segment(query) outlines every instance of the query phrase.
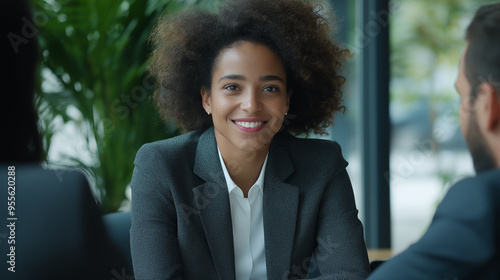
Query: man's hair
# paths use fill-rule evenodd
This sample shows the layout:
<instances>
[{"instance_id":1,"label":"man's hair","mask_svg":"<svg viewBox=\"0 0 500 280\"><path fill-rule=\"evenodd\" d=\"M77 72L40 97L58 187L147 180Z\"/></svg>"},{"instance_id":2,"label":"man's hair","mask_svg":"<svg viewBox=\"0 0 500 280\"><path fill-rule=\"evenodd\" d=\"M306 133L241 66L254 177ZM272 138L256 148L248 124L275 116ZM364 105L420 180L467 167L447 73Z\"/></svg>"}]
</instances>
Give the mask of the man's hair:
<instances>
[{"instance_id":1,"label":"man's hair","mask_svg":"<svg viewBox=\"0 0 500 280\"><path fill-rule=\"evenodd\" d=\"M204 129L212 125L212 120L203 109L200 91L202 87L210 88L212 72L216 58L221 51L241 41L249 41L265 45L274 51L283 62L287 77L287 90L292 92L288 116L294 117L286 126L287 131L299 134L311 132L326 133L326 127L333 123L333 113L344 109L342 87L345 79L341 74L341 65L350 52L334 43L331 37L331 29L321 7L316 6L305 0L231 0L215 14L197 10L188 10L175 15L165 15L158 23L151 36L153 47L152 59L149 71L159 83L154 97L161 115L166 119L173 117L185 130Z\"/></svg>"},{"instance_id":2,"label":"man's hair","mask_svg":"<svg viewBox=\"0 0 500 280\"><path fill-rule=\"evenodd\" d=\"M486 82L492 85L500 95L500 3L495 3L482 6L476 13L466 32L466 39L469 43L465 59L465 72L472 89L471 96L471 102L472 104L477 96L479 86L482 82Z\"/></svg>"}]
</instances>

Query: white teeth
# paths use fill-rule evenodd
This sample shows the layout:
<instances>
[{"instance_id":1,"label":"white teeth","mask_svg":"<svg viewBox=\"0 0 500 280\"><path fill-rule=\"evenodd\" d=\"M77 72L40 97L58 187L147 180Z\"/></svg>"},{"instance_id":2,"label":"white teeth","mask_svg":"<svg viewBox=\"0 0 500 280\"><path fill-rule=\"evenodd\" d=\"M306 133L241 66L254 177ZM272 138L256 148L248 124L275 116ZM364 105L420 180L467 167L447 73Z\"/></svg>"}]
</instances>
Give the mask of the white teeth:
<instances>
[{"instance_id":1,"label":"white teeth","mask_svg":"<svg viewBox=\"0 0 500 280\"><path fill-rule=\"evenodd\" d=\"M265 122L244 122L236 121L235 123L246 128L252 128L257 127L263 124Z\"/></svg>"}]
</instances>

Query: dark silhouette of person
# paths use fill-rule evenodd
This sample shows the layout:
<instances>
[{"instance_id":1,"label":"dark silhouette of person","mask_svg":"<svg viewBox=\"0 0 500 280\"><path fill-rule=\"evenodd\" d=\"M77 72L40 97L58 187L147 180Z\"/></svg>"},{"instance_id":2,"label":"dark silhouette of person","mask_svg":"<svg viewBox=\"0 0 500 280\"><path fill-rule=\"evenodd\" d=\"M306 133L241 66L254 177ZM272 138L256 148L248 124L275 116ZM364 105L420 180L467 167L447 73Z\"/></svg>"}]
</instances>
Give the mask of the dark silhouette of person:
<instances>
[{"instance_id":1,"label":"dark silhouette of person","mask_svg":"<svg viewBox=\"0 0 500 280\"><path fill-rule=\"evenodd\" d=\"M38 28L33 20L30 3L24 0L1 0L0 5L0 50L2 74L1 131L0 179L1 183L0 192L0 279L125 279L123 268L125 264L122 256L110 242L101 218L101 213L95 201L86 178L81 172L69 170L49 170L42 168L40 164L44 158L40 134L37 124L38 119L34 104L38 54L37 34Z\"/></svg>"}]
</instances>

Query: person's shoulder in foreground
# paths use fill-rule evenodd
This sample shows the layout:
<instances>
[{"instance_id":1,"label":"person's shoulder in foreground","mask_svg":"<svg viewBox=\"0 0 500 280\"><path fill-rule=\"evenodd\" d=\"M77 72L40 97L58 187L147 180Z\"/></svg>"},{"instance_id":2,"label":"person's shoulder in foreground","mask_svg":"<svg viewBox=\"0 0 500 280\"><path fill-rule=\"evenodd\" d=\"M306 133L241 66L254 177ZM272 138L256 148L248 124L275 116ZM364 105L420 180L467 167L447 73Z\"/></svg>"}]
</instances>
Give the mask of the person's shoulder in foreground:
<instances>
[{"instance_id":1,"label":"person's shoulder in foreground","mask_svg":"<svg viewBox=\"0 0 500 280\"><path fill-rule=\"evenodd\" d=\"M495 169L483 173L475 177L465 179L452 186L447 194L437 209L431 225L421 239L406 250L379 267L368 279L382 279L386 280L399 279L500 279L500 250L498 242L500 238L499 225L500 209L498 205L500 198L500 169Z\"/></svg>"},{"instance_id":2,"label":"person's shoulder in foreground","mask_svg":"<svg viewBox=\"0 0 500 280\"><path fill-rule=\"evenodd\" d=\"M111 242L102 223L100 210L95 202L88 182L84 174L78 171L67 169L45 169L36 163L10 163L0 160L1 179L9 185L0 195L0 200L6 203L5 210L9 201L9 211L1 211L0 216L4 221L9 221L6 228L11 238L1 240L0 245L1 254L0 261L5 265L0 272L0 279L96 279L105 280L113 278L114 273L121 270L125 264L124 258Z\"/></svg>"}]
</instances>

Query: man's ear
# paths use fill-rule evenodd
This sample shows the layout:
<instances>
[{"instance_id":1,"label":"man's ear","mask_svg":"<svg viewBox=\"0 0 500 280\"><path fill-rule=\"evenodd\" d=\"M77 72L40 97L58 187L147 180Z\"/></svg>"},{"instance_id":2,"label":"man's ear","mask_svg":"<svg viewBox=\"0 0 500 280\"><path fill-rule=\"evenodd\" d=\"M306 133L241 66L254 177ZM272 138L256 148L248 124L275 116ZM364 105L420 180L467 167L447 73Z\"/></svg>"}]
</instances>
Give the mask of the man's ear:
<instances>
[{"instance_id":1,"label":"man's ear","mask_svg":"<svg viewBox=\"0 0 500 280\"><path fill-rule=\"evenodd\" d=\"M202 98L202 104L207 114L211 114L211 95L209 90L207 87L203 86L200 91Z\"/></svg>"},{"instance_id":2,"label":"man's ear","mask_svg":"<svg viewBox=\"0 0 500 280\"><path fill-rule=\"evenodd\" d=\"M479 93L475 103L477 103L476 113L478 116L485 129L489 131L496 129L497 126L500 125L500 98L497 91L495 89L491 84L484 82L479 85Z\"/></svg>"},{"instance_id":3,"label":"man's ear","mask_svg":"<svg viewBox=\"0 0 500 280\"><path fill-rule=\"evenodd\" d=\"M500 99L499 94L491 84L484 82L480 85L481 89L481 94L484 95L484 104L481 108L485 110L486 118L486 130L492 130L497 129L500 124Z\"/></svg>"},{"instance_id":4,"label":"man's ear","mask_svg":"<svg viewBox=\"0 0 500 280\"><path fill-rule=\"evenodd\" d=\"M492 129L499 128L500 124L500 97L498 92L494 91L491 94L491 110L488 122L488 129Z\"/></svg>"}]
</instances>

